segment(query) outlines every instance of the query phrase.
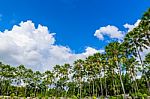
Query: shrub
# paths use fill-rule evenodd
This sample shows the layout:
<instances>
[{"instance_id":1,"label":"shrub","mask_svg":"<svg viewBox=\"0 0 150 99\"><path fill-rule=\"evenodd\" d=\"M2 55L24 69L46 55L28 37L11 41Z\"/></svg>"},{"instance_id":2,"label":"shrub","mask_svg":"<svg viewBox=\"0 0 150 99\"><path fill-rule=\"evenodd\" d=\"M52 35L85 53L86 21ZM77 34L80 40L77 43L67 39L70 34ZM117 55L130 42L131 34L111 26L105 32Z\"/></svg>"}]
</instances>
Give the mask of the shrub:
<instances>
[{"instance_id":1,"label":"shrub","mask_svg":"<svg viewBox=\"0 0 150 99\"><path fill-rule=\"evenodd\" d=\"M50 97L46 96L45 95L45 99L48 99Z\"/></svg>"},{"instance_id":2,"label":"shrub","mask_svg":"<svg viewBox=\"0 0 150 99\"><path fill-rule=\"evenodd\" d=\"M100 96L100 99L104 99L104 96Z\"/></svg>"},{"instance_id":3,"label":"shrub","mask_svg":"<svg viewBox=\"0 0 150 99\"><path fill-rule=\"evenodd\" d=\"M119 95L118 94L117 99L124 99L124 96L123 95Z\"/></svg>"},{"instance_id":4,"label":"shrub","mask_svg":"<svg viewBox=\"0 0 150 99\"><path fill-rule=\"evenodd\" d=\"M13 93L9 96L14 97L16 95Z\"/></svg>"},{"instance_id":5,"label":"shrub","mask_svg":"<svg viewBox=\"0 0 150 99\"><path fill-rule=\"evenodd\" d=\"M110 96L109 99L116 99L118 98L114 96Z\"/></svg>"},{"instance_id":6,"label":"shrub","mask_svg":"<svg viewBox=\"0 0 150 99\"><path fill-rule=\"evenodd\" d=\"M147 94L143 94L143 96L145 99L148 95Z\"/></svg>"},{"instance_id":7,"label":"shrub","mask_svg":"<svg viewBox=\"0 0 150 99\"><path fill-rule=\"evenodd\" d=\"M73 94L72 99L79 99L74 95Z\"/></svg>"},{"instance_id":8,"label":"shrub","mask_svg":"<svg viewBox=\"0 0 150 99\"><path fill-rule=\"evenodd\" d=\"M96 99L96 95L95 97L94 95L92 99Z\"/></svg>"}]
</instances>

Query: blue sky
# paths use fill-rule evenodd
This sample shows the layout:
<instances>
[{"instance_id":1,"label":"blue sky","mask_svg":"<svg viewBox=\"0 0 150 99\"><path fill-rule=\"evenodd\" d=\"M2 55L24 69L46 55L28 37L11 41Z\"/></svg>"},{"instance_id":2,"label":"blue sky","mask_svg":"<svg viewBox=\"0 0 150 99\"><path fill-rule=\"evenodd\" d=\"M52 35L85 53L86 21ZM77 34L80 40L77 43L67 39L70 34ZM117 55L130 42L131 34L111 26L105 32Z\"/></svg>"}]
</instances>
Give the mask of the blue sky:
<instances>
[{"instance_id":1,"label":"blue sky","mask_svg":"<svg viewBox=\"0 0 150 99\"><path fill-rule=\"evenodd\" d=\"M100 27L105 27L109 25L114 26L118 28L119 33L123 31L129 31L122 26L127 23L132 24L134 24L137 20L141 18L142 14L150 7L150 1L148 0L0 0L0 31L3 31L2 32L6 29L11 30L14 25L17 25L22 21L26 22L24 21L31 20L35 25L37 29L38 24L48 27L49 32L53 32L57 34L54 36L56 41L55 44L56 45L66 46L70 48L72 52L78 53L82 53L85 51L86 47L91 47L95 49L103 49L105 45L106 45L108 40L112 40L112 38L105 36L104 35L105 39L103 40L98 39L94 34L96 30L100 29ZM1 60L3 61L3 57ZM10 62L5 62L8 63Z\"/></svg>"},{"instance_id":2,"label":"blue sky","mask_svg":"<svg viewBox=\"0 0 150 99\"><path fill-rule=\"evenodd\" d=\"M105 45L103 41L100 41L93 36L95 30L102 26L110 25L114 25L118 27L122 30L124 30L123 26L122 25L126 23L128 23L132 24L136 22L136 20L140 18L144 11L146 11L149 6L150 8L150 1L146 0L1 0L0 3L0 12L2 15L2 20L0 23L0 30L2 31L5 29L11 29L14 24L18 24L22 21L31 20L36 24L41 24L47 26L51 32L56 32L56 42L57 44L66 45L68 46L76 52L81 52L84 50L85 46L91 46L95 48L99 48L104 45Z\"/></svg>"}]
</instances>

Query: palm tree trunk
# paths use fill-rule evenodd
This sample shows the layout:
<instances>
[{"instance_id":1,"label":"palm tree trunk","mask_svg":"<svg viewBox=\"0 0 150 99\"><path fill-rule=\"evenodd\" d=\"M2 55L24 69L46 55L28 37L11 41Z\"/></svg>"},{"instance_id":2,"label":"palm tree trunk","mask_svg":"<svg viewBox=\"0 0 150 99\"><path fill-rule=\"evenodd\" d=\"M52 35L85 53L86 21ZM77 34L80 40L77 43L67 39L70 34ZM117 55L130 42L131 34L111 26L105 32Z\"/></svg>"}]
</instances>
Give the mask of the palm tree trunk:
<instances>
[{"instance_id":1,"label":"palm tree trunk","mask_svg":"<svg viewBox=\"0 0 150 99\"><path fill-rule=\"evenodd\" d=\"M27 95L27 89L25 85L25 98Z\"/></svg>"},{"instance_id":2,"label":"palm tree trunk","mask_svg":"<svg viewBox=\"0 0 150 99\"><path fill-rule=\"evenodd\" d=\"M36 98L36 87L35 85L34 95Z\"/></svg>"},{"instance_id":3,"label":"palm tree trunk","mask_svg":"<svg viewBox=\"0 0 150 99\"><path fill-rule=\"evenodd\" d=\"M106 83L107 83L105 75L105 70L104 68L104 73L105 85L105 95L107 96L108 95L107 91L107 87Z\"/></svg>"},{"instance_id":4,"label":"palm tree trunk","mask_svg":"<svg viewBox=\"0 0 150 99\"><path fill-rule=\"evenodd\" d=\"M82 89L81 82L81 76L80 78L80 99L82 98L81 94L82 96L82 92L81 91L82 91L81 87Z\"/></svg>"},{"instance_id":5,"label":"palm tree trunk","mask_svg":"<svg viewBox=\"0 0 150 99\"><path fill-rule=\"evenodd\" d=\"M18 85L17 88L16 96L18 96Z\"/></svg>"},{"instance_id":6,"label":"palm tree trunk","mask_svg":"<svg viewBox=\"0 0 150 99\"><path fill-rule=\"evenodd\" d=\"M100 78L100 86L101 94L103 97L103 89L101 77L101 72L102 72L100 68L99 67L100 74L99 72Z\"/></svg>"},{"instance_id":7,"label":"palm tree trunk","mask_svg":"<svg viewBox=\"0 0 150 99\"><path fill-rule=\"evenodd\" d=\"M150 86L147 76L146 77L144 67L143 63L139 50L137 48L138 55L143 69L142 72L143 75L144 73L145 77L145 78L147 85L149 93L150 93Z\"/></svg>"},{"instance_id":8,"label":"palm tree trunk","mask_svg":"<svg viewBox=\"0 0 150 99\"><path fill-rule=\"evenodd\" d=\"M116 95L116 88L114 78L114 70L112 68L112 78L113 84L112 84L114 88L113 87L114 95Z\"/></svg>"},{"instance_id":9,"label":"palm tree trunk","mask_svg":"<svg viewBox=\"0 0 150 99\"><path fill-rule=\"evenodd\" d=\"M103 97L103 90L101 77L100 78L100 82L101 94Z\"/></svg>"},{"instance_id":10,"label":"palm tree trunk","mask_svg":"<svg viewBox=\"0 0 150 99\"><path fill-rule=\"evenodd\" d=\"M94 86L95 88L94 83L94 79L93 82L93 97L95 93L94 90L95 92L95 90Z\"/></svg>"},{"instance_id":11,"label":"palm tree trunk","mask_svg":"<svg viewBox=\"0 0 150 99\"><path fill-rule=\"evenodd\" d=\"M145 76L145 80L146 80L149 93L150 93L150 84L147 77L145 74L144 66L143 63L139 50L138 50L136 45L136 49L138 53L138 55L141 63L142 69L143 67L142 74L144 74Z\"/></svg>"},{"instance_id":12,"label":"palm tree trunk","mask_svg":"<svg viewBox=\"0 0 150 99\"><path fill-rule=\"evenodd\" d=\"M125 91L124 86L122 79L121 72L121 67L119 65L118 61L116 61L116 64L119 70L119 76L121 83L122 89L124 94L124 98L126 99Z\"/></svg>"},{"instance_id":13,"label":"palm tree trunk","mask_svg":"<svg viewBox=\"0 0 150 99\"><path fill-rule=\"evenodd\" d=\"M136 79L136 77L134 76L136 89L138 92L138 85Z\"/></svg>"}]
</instances>

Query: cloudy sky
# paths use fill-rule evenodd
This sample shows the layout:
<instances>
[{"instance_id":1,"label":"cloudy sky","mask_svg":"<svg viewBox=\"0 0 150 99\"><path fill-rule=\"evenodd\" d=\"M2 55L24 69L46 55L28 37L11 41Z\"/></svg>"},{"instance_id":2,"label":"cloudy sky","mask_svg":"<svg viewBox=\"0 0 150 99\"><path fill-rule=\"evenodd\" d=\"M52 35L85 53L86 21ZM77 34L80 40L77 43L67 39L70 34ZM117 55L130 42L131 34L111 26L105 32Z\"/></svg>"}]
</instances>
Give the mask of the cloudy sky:
<instances>
[{"instance_id":1,"label":"cloudy sky","mask_svg":"<svg viewBox=\"0 0 150 99\"><path fill-rule=\"evenodd\" d=\"M150 1L146 0L99 0L0 0L0 59L3 63L10 64L16 66L23 64L27 67L36 70L44 71L50 69L57 64L71 63L75 60L80 58L82 59L97 52L103 52L106 45L110 42L114 40L122 41L126 33L131 30L136 26L137 26L143 13L150 7ZM143 52L147 53L148 51Z\"/></svg>"}]
</instances>

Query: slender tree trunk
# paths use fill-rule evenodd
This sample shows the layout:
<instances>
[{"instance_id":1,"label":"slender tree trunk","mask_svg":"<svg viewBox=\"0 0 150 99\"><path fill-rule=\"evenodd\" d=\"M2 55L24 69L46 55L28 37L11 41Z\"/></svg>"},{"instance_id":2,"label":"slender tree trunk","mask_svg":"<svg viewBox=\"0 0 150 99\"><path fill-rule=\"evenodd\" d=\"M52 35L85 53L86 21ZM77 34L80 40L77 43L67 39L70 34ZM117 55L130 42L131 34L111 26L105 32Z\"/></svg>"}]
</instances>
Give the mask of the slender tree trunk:
<instances>
[{"instance_id":1,"label":"slender tree trunk","mask_svg":"<svg viewBox=\"0 0 150 99\"><path fill-rule=\"evenodd\" d=\"M91 85L90 87L91 80L89 83L89 93L91 97Z\"/></svg>"},{"instance_id":2,"label":"slender tree trunk","mask_svg":"<svg viewBox=\"0 0 150 99\"><path fill-rule=\"evenodd\" d=\"M107 96L108 95L107 91L107 87L106 83L107 83L105 75L105 70L104 68L104 73L105 85L105 95Z\"/></svg>"},{"instance_id":3,"label":"slender tree trunk","mask_svg":"<svg viewBox=\"0 0 150 99\"><path fill-rule=\"evenodd\" d=\"M135 75L133 76L135 80L136 91L137 90L138 92L138 86Z\"/></svg>"},{"instance_id":4,"label":"slender tree trunk","mask_svg":"<svg viewBox=\"0 0 150 99\"><path fill-rule=\"evenodd\" d=\"M114 78L114 72L112 68L112 77L113 85L114 89L113 87L114 95L116 95L116 88Z\"/></svg>"},{"instance_id":5,"label":"slender tree trunk","mask_svg":"<svg viewBox=\"0 0 150 99\"><path fill-rule=\"evenodd\" d=\"M93 82L93 97L95 93L94 90L95 92L95 90L94 86L95 88L94 83L94 79Z\"/></svg>"},{"instance_id":6,"label":"slender tree trunk","mask_svg":"<svg viewBox=\"0 0 150 99\"><path fill-rule=\"evenodd\" d=\"M96 89L96 98L98 96L97 93L97 86Z\"/></svg>"},{"instance_id":7,"label":"slender tree trunk","mask_svg":"<svg viewBox=\"0 0 150 99\"><path fill-rule=\"evenodd\" d=\"M34 95L36 98L36 87L35 85Z\"/></svg>"},{"instance_id":8,"label":"slender tree trunk","mask_svg":"<svg viewBox=\"0 0 150 99\"><path fill-rule=\"evenodd\" d=\"M150 93L150 84L146 75L145 74L144 66L143 63L139 50L137 49L137 45L136 47L138 54L141 64L141 65L143 69L142 70L142 74L144 74L146 82L147 82L147 85L149 93Z\"/></svg>"},{"instance_id":9,"label":"slender tree trunk","mask_svg":"<svg viewBox=\"0 0 150 99\"><path fill-rule=\"evenodd\" d=\"M119 65L118 61L116 61L117 66L119 70L119 76L121 83L122 89L124 94L124 98L126 99L125 91L124 86L122 79L121 71L121 67Z\"/></svg>"},{"instance_id":10,"label":"slender tree trunk","mask_svg":"<svg viewBox=\"0 0 150 99\"><path fill-rule=\"evenodd\" d=\"M8 95L9 93L9 86L8 84L7 91L7 96L10 96Z\"/></svg>"},{"instance_id":11,"label":"slender tree trunk","mask_svg":"<svg viewBox=\"0 0 150 99\"><path fill-rule=\"evenodd\" d=\"M103 89L101 77L100 78L100 84L101 94L103 97Z\"/></svg>"},{"instance_id":12,"label":"slender tree trunk","mask_svg":"<svg viewBox=\"0 0 150 99\"><path fill-rule=\"evenodd\" d=\"M18 96L18 85L17 88L16 96Z\"/></svg>"},{"instance_id":13,"label":"slender tree trunk","mask_svg":"<svg viewBox=\"0 0 150 99\"><path fill-rule=\"evenodd\" d=\"M118 84L115 79L114 81L116 88L116 95L119 95Z\"/></svg>"},{"instance_id":14,"label":"slender tree trunk","mask_svg":"<svg viewBox=\"0 0 150 99\"><path fill-rule=\"evenodd\" d=\"M99 72L100 78L100 86L101 94L103 97L103 89L101 76L101 72L102 72L100 68L99 67L100 74Z\"/></svg>"},{"instance_id":15,"label":"slender tree trunk","mask_svg":"<svg viewBox=\"0 0 150 99\"><path fill-rule=\"evenodd\" d=\"M80 78L80 99L82 98L82 93L81 90L82 92L81 80L81 76Z\"/></svg>"}]
</instances>

